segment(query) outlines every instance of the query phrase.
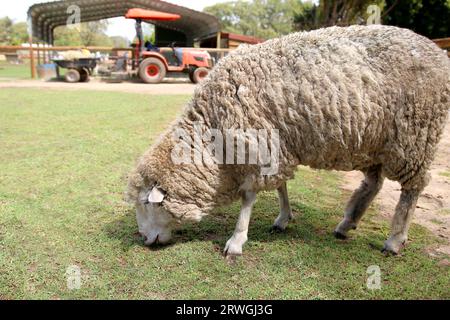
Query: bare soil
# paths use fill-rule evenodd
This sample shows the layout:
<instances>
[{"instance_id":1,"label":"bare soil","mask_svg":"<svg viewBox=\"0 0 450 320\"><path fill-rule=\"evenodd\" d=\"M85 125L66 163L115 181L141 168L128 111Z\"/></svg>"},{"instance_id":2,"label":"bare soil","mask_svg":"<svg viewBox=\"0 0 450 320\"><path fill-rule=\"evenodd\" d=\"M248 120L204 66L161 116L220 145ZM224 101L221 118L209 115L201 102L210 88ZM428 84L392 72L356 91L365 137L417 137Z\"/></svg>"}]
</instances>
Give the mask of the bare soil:
<instances>
[{"instance_id":1,"label":"bare soil","mask_svg":"<svg viewBox=\"0 0 450 320\"><path fill-rule=\"evenodd\" d=\"M425 189L419 199L412 222L416 223L425 227L440 238L445 240L445 244L433 249L428 252L432 255L444 253L450 256L450 124L447 123L442 139L438 146L438 150L430 171L432 178L431 182ZM394 213L395 207L399 199L401 188L399 183L386 179L382 189L375 200L380 210L381 216L390 220ZM341 188L352 191L357 188L363 178L363 174L358 171L354 171L344 173L345 181Z\"/></svg>"},{"instance_id":2,"label":"bare soil","mask_svg":"<svg viewBox=\"0 0 450 320\"><path fill-rule=\"evenodd\" d=\"M191 95L194 91L195 85L190 82L189 79L181 78L166 78L162 83L156 84L147 84L139 82L129 82L125 81L120 83L109 83L94 79L87 83L67 83L63 81L24 80L10 80L2 79L5 81L0 81L0 88L36 88L45 89L68 90L90 90L107 91L122 92L146 94L157 95L167 95L180 94Z\"/></svg>"}]
</instances>

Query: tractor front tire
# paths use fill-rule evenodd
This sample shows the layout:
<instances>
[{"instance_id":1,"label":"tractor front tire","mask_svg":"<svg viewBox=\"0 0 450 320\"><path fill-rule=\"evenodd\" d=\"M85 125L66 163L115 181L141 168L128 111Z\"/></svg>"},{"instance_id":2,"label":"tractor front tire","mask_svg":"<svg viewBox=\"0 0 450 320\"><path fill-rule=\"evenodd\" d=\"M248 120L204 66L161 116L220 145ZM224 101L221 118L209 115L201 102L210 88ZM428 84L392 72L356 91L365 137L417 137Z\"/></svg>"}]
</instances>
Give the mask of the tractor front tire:
<instances>
[{"instance_id":1,"label":"tractor front tire","mask_svg":"<svg viewBox=\"0 0 450 320\"><path fill-rule=\"evenodd\" d=\"M194 74L195 69L189 70L189 73L188 73L190 81L193 83L195 83L194 80L193 74Z\"/></svg>"},{"instance_id":2,"label":"tractor front tire","mask_svg":"<svg viewBox=\"0 0 450 320\"><path fill-rule=\"evenodd\" d=\"M165 66L162 61L156 58L147 58L140 63L139 70L139 77L146 83L160 83L164 78L166 74L166 70Z\"/></svg>"},{"instance_id":3,"label":"tractor front tire","mask_svg":"<svg viewBox=\"0 0 450 320\"><path fill-rule=\"evenodd\" d=\"M79 71L75 69L70 69L66 72L65 77L66 82L71 83L75 83L80 81L80 76L81 78Z\"/></svg>"},{"instance_id":4,"label":"tractor front tire","mask_svg":"<svg viewBox=\"0 0 450 320\"><path fill-rule=\"evenodd\" d=\"M202 67L200 67L196 69L195 70L192 74L191 81L196 84L202 81L208 75L210 70L206 68Z\"/></svg>"}]
</instances>

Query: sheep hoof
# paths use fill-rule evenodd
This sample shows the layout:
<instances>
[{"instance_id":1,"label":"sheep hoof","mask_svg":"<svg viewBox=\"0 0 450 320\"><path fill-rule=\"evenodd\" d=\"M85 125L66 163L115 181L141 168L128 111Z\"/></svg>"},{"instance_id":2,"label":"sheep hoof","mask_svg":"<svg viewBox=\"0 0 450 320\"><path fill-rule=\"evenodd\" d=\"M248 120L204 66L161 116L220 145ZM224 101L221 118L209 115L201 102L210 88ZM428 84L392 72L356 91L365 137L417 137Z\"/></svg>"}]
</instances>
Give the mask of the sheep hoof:
<instances>
[{"instance_id":1,"label":"sheep hoof","mask_svg":"<svg viewBox=\"0 0 450 320\"><path fill-rule=\"evenodd\" d=\"M402 248L405 246L406 240L398 240L394 238L391 238L386 241L385 242L382 250L380 251L386 256L387 256L394 255L392 256L398 255Z\"/></svg>"},{"instance_id":2,"label":"sheep hoof","mask_svg":"<svg viewBox=\"0 0 450 320\"><path fill-rule=\"evenodd\" d=\"M277 225L272 225L270 229L269 230L270 233L281 233L285 231L285 228L283 228Z\"/></svg>"},{"instance_id":3,"label":"sheep hoof","mask_svg":"<svg viewBox=\"0 0 450 320\"><path fill-rule=\"evenodd\" d=\"M335 238L342 240L346 240L348 237L344 234L338 231L334 231L333 233Z\"/></svg>"},{"instance_id":4,"label":"sheep hoof","mask_svg":"<svg viewBox=\"0 0 450 320\"><path fill-rule=\"evenodd\" d=\"M234 236L228 240L225 246L223 253L225 257L232 256L238 256L242 255L242 248L243 242L244 244L246 240L246 238L244 242L243 240L242 238L241 241L237 241L235 237Z\"/></svg>"},{"instance_id":5,"label":"sheep hoof","mask_svg":"<svg viewBox=\"0 0 450 320\"><path fill-rule=\"evenodd\" d=\"M391 256L395 256L398 255L398 252L396 252L386 248L382 248L384 249L381 249L381 253L385 255L387 257Z\"/></svg>"},{"instance_id":6,"label":"sheep hoof","mask_svg":"<svg viewBox=\"0 0 450 320\"><path fill-rule=\"evenodd\" d=\"M238 259L241 255L242 254L226 254L225 256L225 260L228 264L232 265L236 263Z\"/></svg>"},{"instance_id":7,"label":"sheep hoof","mask_svg":"<svg viewBox=\"0 0 450 320\"><path fill-rule=\"evenodd\" d=\"M381 251L385 256L394 256L398 255L398 252L395 251L391 249L384 247L383 248Z\"/></svg>"}]
</instances>

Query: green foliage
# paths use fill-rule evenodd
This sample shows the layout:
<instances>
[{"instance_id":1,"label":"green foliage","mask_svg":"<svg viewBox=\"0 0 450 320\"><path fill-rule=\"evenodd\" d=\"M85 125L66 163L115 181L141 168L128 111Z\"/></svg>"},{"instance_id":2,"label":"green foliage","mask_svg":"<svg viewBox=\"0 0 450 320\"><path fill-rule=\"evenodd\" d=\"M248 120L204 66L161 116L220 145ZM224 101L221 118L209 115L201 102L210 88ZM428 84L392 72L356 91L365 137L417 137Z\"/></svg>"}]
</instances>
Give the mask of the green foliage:
<instances>
[{"instance_id":1,"label":"green foliage","mask_svg":"<svg viewBox=\"0 0 450 320\"><path fill-rule=\"evenodd\" d=\"M314 4L310 2L305 3L304 10L296 14L294 20L296 30L308 30L335 25L365 24L367 18L367 6L375 4L382 8L381 17L383 24L392 25L410 29L429 38L441 38L450 36L450 0L320 0L318 4Z\"/></svg>"},{"instance_id":2,"label":"green foliage","mask_svg":"<svg viewBox=\"0 0 450 320\"><path fill-rule=\"evenodd\" d=\"M112 42L114 47L117 48L124 48L129 46L129 42L130 42L126 37L120 36L111 36L110 38Z\"/></svg>"},{"instance_id":3,"label":"green foliage","mask_svg":"<svg viewBox=\"0 0 450 320\"><path fill-rule=\"evenodd\" d=\"M8 17L3 17L5 18L0 18L0 45L19 45L28 41L27 24L24 22L14 23L14 21Z\"/></svg>"},{"instance_id":4,"label":"green foliage","mask_svg":"<svg viewBox=\"0 0 450 320\"><path fill-rule=\"evenodd\" d=\"M382 9L384 0L322 0L318 4L314 4L310 1L305 4L305 9L295 15L294 20L295 28L298 30L309 30L336 25L345 26L353 24L365 24L368 17L367 8L371 5L379 5Z\"/></svg>"},{"instance_id":5,"label":"green foliage","mask_svg":"<svg viewBox=\"0 0 450 320\"><path fill-rule=\"evenodd\" d=\"M254 0L252 1L239 0L229 2L221 3L205 8L204 11L219 18L223 28L223 31L228 32L235 33L267 39L292 32L294 15L303 10L303 5L301 1L297 0Z\"/></svg>"},{"instance_id":6,"label":"green foliage","mask_svg":"<svg viewBox=\"0 0 450 320\"><path fill-rule=\"evenodd\" d=\"M442 38L450 36L450 0L386 0L386 7L394 6L393 9L387 13L383 20L384 24L395 25L401 27L410 29L429 38Z\"/></svg>"},{"instance_id":7,"label":"green foliage","mask_svg":"<svg viewBox=\"0 0 450 320\"><path fill-rule=\"evenodd\" d=\"M106 35L106 31L108 26L108 20L100 20L102 21L97 21L82 23L78 26L69 26L71 27L64 26L56 27L54 36L55 40L55 45L66 46L113 46L114 42L111 38Z\"/></svg>"},{"instance_id":8,"label":"green foliage","mask_svg":"<svg viewBox=\"0 0 450 320\"><path fill-rule=\"evenodd\" d=\"M13 22L9 17L5 17L0 19L0 44L4 45L12 43L11 42L11 30L13 23Z\"/></svg>"},{"instance_id":9,"label":"green foliage","mask_svg":"<svg viewBox=\"0 0 450 320\"><path fill-rule=\"evenodd\" d=\"M83 45L78 31L67 27L65 26L61 26L54 29L54 45L59 46L81 46Z\"/></svg>"},{"instance_id":10,"label":"green foliage","mask_svg":"<svg viewBox=\"0 0 450 320\"><path fill-rule=\"evenodd\" d=\"M11 44L14 45L20 45L29 41L29 37L27 29L27 23L23 22L19 22L14 24L11 29L12 37Z\"/></svg>"}]
</instances>

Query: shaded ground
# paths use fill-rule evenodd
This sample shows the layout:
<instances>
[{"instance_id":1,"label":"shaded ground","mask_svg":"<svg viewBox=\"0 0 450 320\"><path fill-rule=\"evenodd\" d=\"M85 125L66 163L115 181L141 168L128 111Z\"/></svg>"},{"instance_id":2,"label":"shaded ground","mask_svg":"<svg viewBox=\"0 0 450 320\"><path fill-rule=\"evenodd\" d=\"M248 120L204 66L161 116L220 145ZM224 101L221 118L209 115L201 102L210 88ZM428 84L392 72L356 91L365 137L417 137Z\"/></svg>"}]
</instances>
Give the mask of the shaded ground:
<instances>
[{"instance_id":1,"label":"shaded ground","mask_svg":"<svg viewBox=\"0 0 450 320\"><path fill-rule=\"evenodd\" d=\"M424 191L419 199L413 219L413 222L424 226L434 234L446 242L441 245L430 249L430 254L443 253L450 255L450 122L446 127L441 141L439 145L437 154L431 168L432 179L430 183ZM383 187L376 199L376 203L382 216L390 220L393 214L400 195L400 185L396 182L386 179ZM345 190L352 191L358 187L363 176L360 172L353 171L353 172L344 173L345 180L343 186Z\"/></svg>"}]
</instances>

